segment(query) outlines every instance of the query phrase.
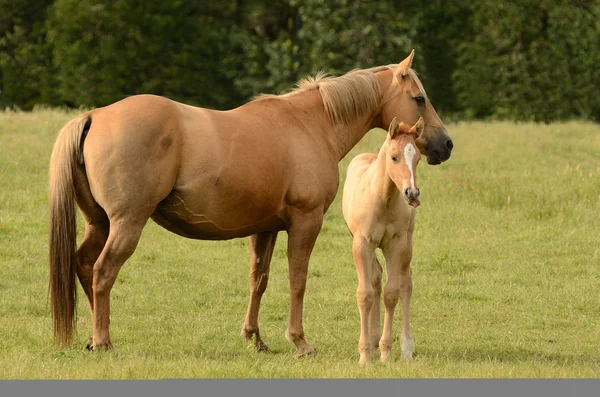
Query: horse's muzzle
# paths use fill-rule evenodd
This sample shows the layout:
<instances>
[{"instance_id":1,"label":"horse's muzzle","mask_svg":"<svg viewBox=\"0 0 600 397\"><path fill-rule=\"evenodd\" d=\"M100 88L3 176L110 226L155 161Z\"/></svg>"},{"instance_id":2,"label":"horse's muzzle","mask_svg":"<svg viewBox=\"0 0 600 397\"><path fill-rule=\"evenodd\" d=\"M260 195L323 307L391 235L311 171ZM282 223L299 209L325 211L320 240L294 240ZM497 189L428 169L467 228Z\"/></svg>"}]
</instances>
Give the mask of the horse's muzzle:
<instances>
[{"instance_id":1,"label":"horse's muzzle","mask_svg":"<svg viewBox=\"0 0 600 397\"><path fill-rule=\"evenodd\" d=\"M425 152L427 159L428 164L433 165L437 165L449 159L454 145L452 140L445 131L443 133L439 133L436 137L428 142Z\"/></svg>"}]
</instances>

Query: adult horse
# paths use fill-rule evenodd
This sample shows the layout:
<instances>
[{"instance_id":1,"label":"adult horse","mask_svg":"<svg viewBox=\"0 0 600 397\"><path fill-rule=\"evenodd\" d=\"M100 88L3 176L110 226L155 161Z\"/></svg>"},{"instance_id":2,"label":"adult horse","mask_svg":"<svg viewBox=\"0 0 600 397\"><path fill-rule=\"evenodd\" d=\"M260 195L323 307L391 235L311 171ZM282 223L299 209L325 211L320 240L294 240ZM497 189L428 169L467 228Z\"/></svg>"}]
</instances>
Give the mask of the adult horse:
<instances>
[{"instance_id":1,"label":"adult horse","mask_svg":"<svg viewBox=\"0 0 600 397\"><path fill-rule=\"evenodd\" d=\"M338 162L371 128L388 126L394 117L411 124L422 116L427 127L416 144L432 165L450 158L452 142L411 66L414 51L400 64L353 71L339 77L318 76L300 82L298 89L282 96L263 96L231 111L216 111L185 105L159 96L139 95L79 115L64 126L55 143L50 163L50 291L55 339L60 346L70 345L75 324L76 274L80 281L92 311L93 332L87 348L93 350L110 348L109 325L109 296L120 268L135 250L143 228L149 218L170 231L189 238L219 240L250 236L250 298L242 334L260 350L268 349L259 335L258 318L260 302L267 285L270 262L278 231L287 230L290 292L291 302L287 338L295 344L297 357L314 352L303 332L303 303L309 259L326 211L336 195L339 181ZM86 222L83 242L76 251L75 202Z\"/></svg>"}]
</instances>

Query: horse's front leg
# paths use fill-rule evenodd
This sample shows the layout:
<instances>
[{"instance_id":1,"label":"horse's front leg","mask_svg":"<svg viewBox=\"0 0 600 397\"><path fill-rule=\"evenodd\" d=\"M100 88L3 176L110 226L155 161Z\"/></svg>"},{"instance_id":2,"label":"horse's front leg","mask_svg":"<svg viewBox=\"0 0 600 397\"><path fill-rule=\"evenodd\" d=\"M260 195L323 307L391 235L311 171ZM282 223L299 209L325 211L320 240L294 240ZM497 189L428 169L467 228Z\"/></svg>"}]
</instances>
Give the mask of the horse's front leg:
<instances>
[{"instance_id":1,"label":"horse's front leg","mask_svg":"<svg viewBox=\"0 0 600 397\"><path fill-rule=\"evenodd\" d=\"M412 292L412 279L410 265L412 257L412 233L408 232L397 237L384 249L384 253L386 260L386 270L388 277L384 290L385 313L383 334L380 341L381 359L382 362L389 362L391 357L392 337L392 327L394 312L398 299L401 299L402 317L401 350L403 358L409 360L413 358L414 344L411 332L409 317L410 300Z\"/></svg>"},{"instance_id":2,"label":"horse's front leg","mask_svg":"<svg viewBox=\"0 0 600 397\"><path fill-rule=\"evenodd\" d=\"M262 340L259 332L258 319L261 299L267 287L271 259L277 236L277 232L266 232L250 236L249 242L250 252L250 299L244 324L241 333L250 346L255 335L254 347L259 351L268 351L268 347Z\"/></svg>"},{"instance_id":3,"label":"horse's front leg","mask_svg":"<svg viewBox=\"0 0 600 397\"><path fill-rule=\"evenodd\" d=\"M298 358L308 355L313 355L315 351L306 340L303 329L303 300L305 291L309 261L316 239L321 229L323 218L323 211L321 207L310 212L298 211L291 217L288 229L288 257L289 267L290 301L291 301L288 328L286 332L286 338L296 346L296 351L295 356Z\"/></svg>"}]
</instances>

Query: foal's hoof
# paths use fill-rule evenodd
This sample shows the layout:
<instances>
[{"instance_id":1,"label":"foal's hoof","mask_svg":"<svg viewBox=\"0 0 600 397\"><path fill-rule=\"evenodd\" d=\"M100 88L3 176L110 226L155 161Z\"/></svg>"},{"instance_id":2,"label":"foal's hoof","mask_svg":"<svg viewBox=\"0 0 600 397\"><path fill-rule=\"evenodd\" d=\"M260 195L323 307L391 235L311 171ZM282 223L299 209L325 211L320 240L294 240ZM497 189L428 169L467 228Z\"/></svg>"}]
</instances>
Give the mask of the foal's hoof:
<instances>
[{"instance_id":1,"label":"foal's hoof","mask_svg":"<svg viewBox=\"0 0 600 397\"><path fill-rule=\"evenodd\" d=\"M94 338L90 337L87 342L86 349L86 350L91 351L93 350L93 339Z\"/></svg>"},{"instance_id":2,"label":"foal's hoof","mask_svg":"<svg viewBox=\"0 0 600 397\"><path fill-rule=\"evenodd\" d=\"M384 364L390 364L391 362L391 351L389 350L382 350L381 352L380 359L379 361Z\"/></svg>"},{"instance_id":3,"label":"foal's hoof","mask_svg":"<svg viewBox=\"0 0 600 397\"><path fill-rule=\"evenodd\" d=\"M413 355L415 344L414 346L414 341L411 337L411 339L407 339L402 341L401 348L401 355L404 360L408 360L409 361L413 359Z\"/></svg>"}]
</instances>

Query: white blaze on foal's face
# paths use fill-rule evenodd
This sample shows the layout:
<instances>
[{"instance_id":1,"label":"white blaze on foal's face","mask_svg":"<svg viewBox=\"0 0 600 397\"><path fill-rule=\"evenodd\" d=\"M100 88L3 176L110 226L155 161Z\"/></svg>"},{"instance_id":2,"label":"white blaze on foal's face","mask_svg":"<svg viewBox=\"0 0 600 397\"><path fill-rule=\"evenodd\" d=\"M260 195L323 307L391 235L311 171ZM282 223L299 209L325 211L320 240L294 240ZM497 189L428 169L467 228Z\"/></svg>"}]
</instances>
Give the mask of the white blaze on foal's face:
<instances>
[{"instance_id":1,"label":"white blaze on foal's face","mask_svg":"<svg viewBox=\"0 0 600 397\"><path fill-rule=\"evenodd\" d=\"M415 167L414 158L417 152L414 145L408 142L404 148L404 159L410 173L410 187L416 188L415 181Z\"/></svg>"},{"instance_id":2,"label":"white blaze on foal's face","mask_svg":"<svg viewBox=\"0 0 600 397\"><path fill-rule=\"evenodd\" d=\"M413 136L403 134L389 142L387 161L388 167L388 175L394 182L399 190L403 193L408 189L417 190L416 177L416 168L420 158L420 154L415 145Z\"/></svg>"},{"instance_id":3,"label":"white blaze on foal's face","mask_svg":"<svg viewBox=\"0 0 600 397\"><path fill-rule=\"evenodd\" d=\"M419 136L423 130L423 122L421 118L414 126L410 127L403 123L398 123L395 118L391 124L388 133L388 143L386 164L388 174L400 192L406 199L409 205L416 207L419 205L419 190L416 183L416 168L420 159L420 153L416 147L415 141Z\"/></svg>"}]
</instances>

